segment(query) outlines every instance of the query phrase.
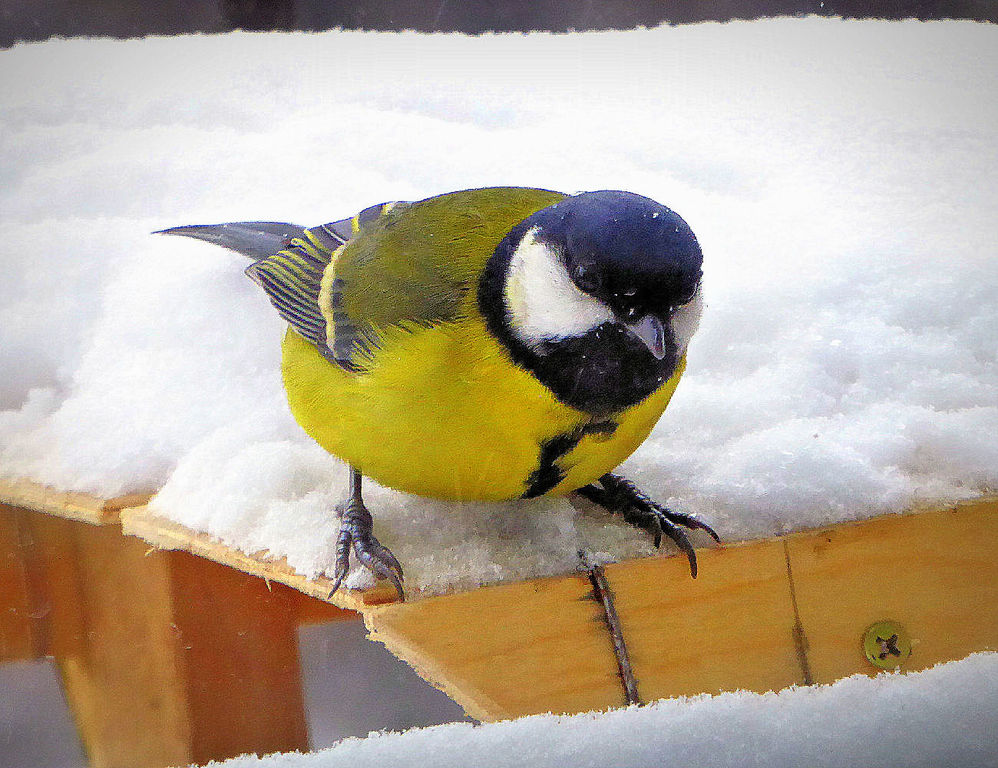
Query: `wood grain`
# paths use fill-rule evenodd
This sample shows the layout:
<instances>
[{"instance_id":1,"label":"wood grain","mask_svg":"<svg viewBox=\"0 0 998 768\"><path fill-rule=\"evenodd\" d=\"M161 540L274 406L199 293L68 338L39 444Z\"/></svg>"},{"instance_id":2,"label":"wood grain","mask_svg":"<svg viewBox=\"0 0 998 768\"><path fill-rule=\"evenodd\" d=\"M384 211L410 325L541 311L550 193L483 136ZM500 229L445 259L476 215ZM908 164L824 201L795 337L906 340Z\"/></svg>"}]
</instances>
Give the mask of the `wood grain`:
<instances>
[{"instance_id":1,"label":"wood grain","mask_svg":"<svg viewBox=\"0 0 998 768\"><path fill-rule=\"evenodd\" d=\"M170 573L172 629L184 687L175 694L183 701L190 730L190 761L199 765L249 752L261 754L309 749L297 645L298 594L281 584L269 588L261 579L182 552L166 552Z\"/></svg>"},{"instance_id":2,"label":"wood grain","mask_svg":"<svg viewBox=\"0 0 998 768\"><path fill-rule=\"evenodd\" d=\"M780 542L766 541L752 544L699 550L699 578L692 580L684 557L648 558L607 566L606 574L613 591L642 700L742 689L763 692L806 681L794 641L795 616L788 584L786 560Z\"/></svg>"},{"instance_id":3,"label":"wood grain","mask_svg":"<svg viewBox=\"0 0 998 768\"><path fill-rule=\"evenodd\" d=\"M34 564L25 557L27 548L26 535L21 514L13 508L0 504L0 663L36 659L46 655L47 649L44 633L39 625L40 614L32 585Z\"/></svg>"},{"instance_id":4,"label":"wood grain","mask_svg":"<svg viewBox=\"0 0 998 768\"><path fill-rule=\"evenodd\" d=\"M864 628L883 618L900 622L913 638L914 649L903 668L912 670L998 646L998 498L988 498L964 504L843 524L768 540L699 550L700 578L691 581L684 557L655 557L613 564L605 568L643 700L737 689L767 691L797 683L830 682L855 672L878 673L861 652ZM491 587L399 604L387 584L366 592L340 590L332 600L338 607L362 612L373 636L482 721L548 711L574 712L620 706L625 698L600 607L591 600L588 578L575 574ZM327 578L308 580L263 553L247 555L139 507L130 506L119 512L123 530L162 548L187 551L325 600L331 584ZM67 642L48 620L36 620L30 628L2 625L11 654L32 654ZM39 599L30 570L10 577L20 591L12 591L8 603L38 605ZM10 531L0 531L0 542L9 552L15 540ZM57 625L73 626L83 620L65 615Z\"/></svg>"},{"instance_id":5,"label":"wood grain","mask_svg":"<svg viewBox=\"0 0 998 768\"><path fill-rule=\"evenodd\" d=\"M455 700L474 718L490 721L543 712L579 712L625 705L625 696L600 606L591 600L588 579L582 575L530 581L369 610L364 617L373 636ZM700 551L700 578L690 579L686 557L648 558L605 567L643 701L664 697L740 689L765 691L804 681L793 635L795 618L788 586L786 561L780 542Z\"/></svg>"},{"instance_id":6,"label":"wood grain","mask_svg":"<svg viewBox=\"0 0 998 768\"><path fill-rule=\"evenodd\" d=\"M533 580L367 610L364 617L372 637L415 668L419 674L457 701L469 715L481 720L494 720L541 712L575 712L622 705L625 701L610 640L599 604L591 599L591 586L587 576L583 575Z\"/></svg>"}]
</instances>

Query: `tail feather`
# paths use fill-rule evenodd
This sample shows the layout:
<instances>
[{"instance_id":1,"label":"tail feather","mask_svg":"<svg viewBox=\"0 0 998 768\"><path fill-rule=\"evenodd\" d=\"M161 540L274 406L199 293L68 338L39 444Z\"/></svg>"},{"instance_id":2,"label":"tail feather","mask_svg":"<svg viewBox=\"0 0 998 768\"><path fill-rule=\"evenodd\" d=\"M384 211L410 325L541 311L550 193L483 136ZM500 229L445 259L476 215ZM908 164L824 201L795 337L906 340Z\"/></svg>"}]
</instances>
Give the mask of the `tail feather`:
<instances>
[{"instance_id":1,"label":"tail feather","mask_svg":"<svg viewBox=\"0 0 998 768\"><path fill-rule=\"evenodd\" d=\"M259 222L237 222L212 225L192 225L175 227L162 230L153 233L185 236L194 238L230 249L257 261L268 257L287 247L293 238L300 236L306 228L300 225L282 222L257 221Z\"/></svg>"}]
</instances>

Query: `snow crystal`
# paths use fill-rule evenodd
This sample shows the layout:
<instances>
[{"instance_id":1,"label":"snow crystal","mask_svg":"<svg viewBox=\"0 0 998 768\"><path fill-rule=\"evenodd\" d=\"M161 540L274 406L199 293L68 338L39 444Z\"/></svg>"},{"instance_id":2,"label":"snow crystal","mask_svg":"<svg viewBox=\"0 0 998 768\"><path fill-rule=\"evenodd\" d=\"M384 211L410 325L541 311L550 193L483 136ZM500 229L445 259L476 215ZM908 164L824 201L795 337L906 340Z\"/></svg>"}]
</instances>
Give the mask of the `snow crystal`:
<instances>
[{"instance_id":1,"label":"snow crystal","mask_svg":"<svg viewBox=\"0 0 998 768\"><path fill-rule=\"evenodd\" d=\"M652 494L712 522L728 541L992 492L998 485L998 183L998 27L977 24L783 19L611 33L456 36L343 32L106 40L57 40L0 51L0 260L0 473L104 495L161 488L157 511L249 551L266 549L310 575L331 567L334 505L345 489L346 468L317 449L293 422L279 384L279 347L283 324L259 289L242 275L242 258L204 244L147 234L178 224L264 219L317 225L383 200L415 199L459 188L509 183L572 190L622 188L657 198L686 217L704 248L706 313L675 399L650 439L623 467ZM367 497L381 538L405 563L410 586L432 590L574 569L579 545L613 558L650 552L646 535L556 499L495 505L431 502L372 487Z\"/></svg>"}]
</instances>

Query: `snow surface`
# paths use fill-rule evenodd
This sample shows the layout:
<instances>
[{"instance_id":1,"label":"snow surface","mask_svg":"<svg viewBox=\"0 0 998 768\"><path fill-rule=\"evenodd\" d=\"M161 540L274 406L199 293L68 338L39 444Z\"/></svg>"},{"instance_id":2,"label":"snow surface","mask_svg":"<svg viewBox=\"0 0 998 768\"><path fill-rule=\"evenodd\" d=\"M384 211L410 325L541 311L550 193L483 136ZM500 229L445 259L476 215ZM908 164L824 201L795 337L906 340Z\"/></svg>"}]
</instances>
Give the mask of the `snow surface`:
<instances>
[{"instance_id":1,"label":"snow surface","mask_svg":"<svg viewBox=\"0 0 998 768\"><path fill-rule=\"evenodd\" d=\"M980 653L915 674L885 674L872 679L859 674L825 686L794 688L763 694L741 692L662 700L646 706L569 716L539 715L482 726L460 723L396 733L372 733L365 739L348 739L331 748L311 754L288 753L263 757L245 756L214 764L233 768L383 768L473 766L500 768L507 766L598 768L632 768L674 765L779 768L783 766L835 767L984 768L998 764L998 653Z\"/></svg>"},{"instance_id":2,"label":"snow surface","mask_svg":"<svg viewBox=\"0 0 998 768\"><path fill-rule=\"evenodd\" d=\"M309 576L330 567L336 522L331 509L346 487L346 471L299 432L284 401L278 370L282 323L257 287L242 275L243 259L209 245L147 234L177 224L264 219L316 225L382 200L419 198L459 188L512 183L572 190L623 188L657 198L686 217L704 247L707 310L676 397L651 438L624 466L652 494L708 519L730 541L994 491L998 477L998 27L980 24L784 19L578 35L423 36L406 33L237 34L123 41L62 39L0 51L0 409L0 473L106 495L163 487L154 505L162 514L250 551L266 548ZM368 495L378 534L406 566L408 584L430 590L570 570L582 543L609 559L651 551L644 535L558 500L455 506L372 488Z\"/></svg>"}]
</instances>

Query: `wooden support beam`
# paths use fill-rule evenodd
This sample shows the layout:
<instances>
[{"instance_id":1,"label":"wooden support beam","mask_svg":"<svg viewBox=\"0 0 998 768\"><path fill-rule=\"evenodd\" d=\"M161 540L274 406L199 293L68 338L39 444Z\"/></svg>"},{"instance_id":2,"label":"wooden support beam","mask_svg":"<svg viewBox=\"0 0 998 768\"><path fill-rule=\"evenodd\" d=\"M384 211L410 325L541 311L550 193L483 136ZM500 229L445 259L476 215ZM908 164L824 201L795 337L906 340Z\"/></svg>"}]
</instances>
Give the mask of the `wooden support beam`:
<instances>
[{"instance_id":1,"label":"wooden support beam","mask_svg":"<svg viewBox=\"0 0 998 768\"><path fill-rule=\"evenodd\" d=\"M184 674L173 619L169 562L166 556L146 557L142 543L123 539L113 526L99 528L81 527L53 518L38 521L75 551L68 567L72 569L69 594L52 604L54 611L79 614L79 622L72 622L60 634L66 637L55 656L62 675L64 690L91 766L103 768L117 768L129 765L162 766L187 763L191 755L192 725L184 695Z\"/></svg>"},{"instance_id":2,"label":"wooden support beam","mask_svg":"<svg viewBox=\"0 0 998 768\"><path fill-rule=\"evenodd\" d=\"M199 765L248 752L266 753L309 749L297 645L298 594L281 584L269 587L260 579L182 552L165 553L169 565L173 632L180 661L183 690L176 692L185 704L190 733L188 761Z\"/></svg>"},{"instance_id":3,"label":"wooden support beam","mask_svg":"<svg viewBox=\"0 0 998 768\"><path fill-rule=\"evenodd\" d=\"M179 551L157 553L137 538L122 536L117 526L94 526L0 504L0 554L3 558L3 604L10 609L1 622L6 660L52 655L58 663L68 700L92 766L96 768L140 765L144 768L206 762L248 752L264 753L308 748L297 653L298 624L357 615L313 600L281 584L274 584Z\"/></svg>"},{"instance_id":4,"label":"wooden support beam","mask_svg":"<svg viewBox=\"0 0 998 768\"><path fill-rule=\"evenodd\" d=\"M5 548L4 555L9 564L10 581L4 577L1 602L9 604L5 622L23 636L30 638L31 654L27 658L64 655L75 651L86 632L85 622L78 596L80 590L75 537L65 535L76 524L48 515L0 504L0 530L12 532L14 547ZM0 661L12 660L8 654L2 654Z\"/></svg>"},{"instance_id":5,"label":"wooden support beam","mask_svg":"<svg viewBox=\"0 0 998 768\"><path fill-rule=\"evenodd\" d=\"M34 619L36 604L32 582L33 563L25 556L27 547L19 514L13 511L7 512L0 506L0 663L41 658L47 653L45 635L40 629L38 620Z\"/></svg>"}]
</instances>

